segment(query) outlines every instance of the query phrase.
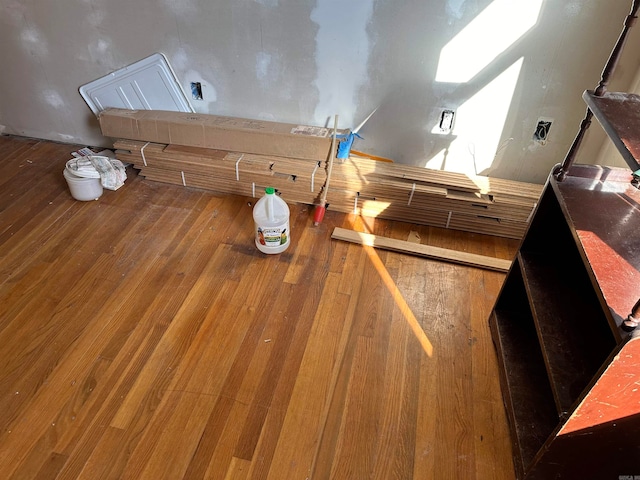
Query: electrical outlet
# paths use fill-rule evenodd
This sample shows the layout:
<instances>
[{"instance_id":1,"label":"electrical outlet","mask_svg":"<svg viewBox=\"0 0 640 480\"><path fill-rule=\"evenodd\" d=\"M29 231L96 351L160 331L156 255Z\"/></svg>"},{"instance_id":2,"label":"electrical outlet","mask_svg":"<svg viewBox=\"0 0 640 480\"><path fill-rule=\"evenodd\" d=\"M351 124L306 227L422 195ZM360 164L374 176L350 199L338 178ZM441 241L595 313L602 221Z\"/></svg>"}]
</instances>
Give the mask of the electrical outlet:
<instances>
[{"instance_id":1,"label":"electrical outlet","mask_svg":"<svg viewBox=\"0 0 640 480\"><path fill-rule=\"evenodd\" d=\"M543 145L545 144L548 138L549 132L553 122L553 119L544 117L539 117L536 128L533 135L533 139L537 142Z\"/></svg>"},{"instance_id":2,"label":"electrical outlet","mask_svg":"<svg viewBox=\"0 0 640 480\"><path fill-rule=\"evenodd\" d=\"M202 86L201 82L191 82L190 86L191 88L192 98L195 100L203 100L203 95Z\"/></svg>"},{"instance_id":3,"label":"electrical outlet","mask_svg":"<svg viewBox=\"0 0 640 480\"><path fill-rule=\"evenodd\" d=\"M453 127L455 112L449 109L444 109L441 114L440 118L439 127L441 133L446 134L450 133Z\"/></svg>"}]
</instances>

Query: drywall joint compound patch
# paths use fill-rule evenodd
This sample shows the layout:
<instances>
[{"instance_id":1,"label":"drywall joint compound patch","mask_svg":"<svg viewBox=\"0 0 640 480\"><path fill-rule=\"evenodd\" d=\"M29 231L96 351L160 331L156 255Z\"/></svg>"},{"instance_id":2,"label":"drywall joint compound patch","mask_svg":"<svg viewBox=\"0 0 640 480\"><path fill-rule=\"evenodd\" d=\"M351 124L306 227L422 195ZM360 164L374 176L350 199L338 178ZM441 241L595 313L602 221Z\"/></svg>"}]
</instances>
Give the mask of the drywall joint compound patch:
<instances>
[{"instance_id":1,"label":"drywall joint compound patch","mask_svg":"<svg viewBox=\"0 0 640 480\"><path fill-rule=\"evenodd\" d=\"M359 88L368 82L367 68L370 50L370 43L367 29L373 10L374 0L363 0L355 2L338 2L334 0L317 0L316 6L311 15L311 20L318 25L315 57L317 69L317 76L314 83L319 93L319 99L314 114L314 123L324 125L328 119L338 112L345 125L353 125L355 112L357 108L357 95Z\"/></svg>"}]
</instances>

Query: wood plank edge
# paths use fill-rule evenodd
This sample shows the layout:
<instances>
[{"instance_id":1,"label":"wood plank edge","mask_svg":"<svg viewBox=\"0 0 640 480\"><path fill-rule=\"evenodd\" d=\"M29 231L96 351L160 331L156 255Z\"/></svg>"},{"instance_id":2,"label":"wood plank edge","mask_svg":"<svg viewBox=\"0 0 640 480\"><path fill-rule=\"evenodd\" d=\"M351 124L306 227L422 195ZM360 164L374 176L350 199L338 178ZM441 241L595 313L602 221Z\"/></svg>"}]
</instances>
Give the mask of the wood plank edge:
<instances>
[{"instance_id":1,"label":"wood plank edge","mask_svg":"<svg viewBox=\"0 0 640 480\"><path fill-rule=\"evenodd\" d=\"M372 247L439 260L506 273L509 269L512 262L507 260L437 247L398 240L336 227L332 234L332 238L335 239Z\"/></svg>"}]
</instances>

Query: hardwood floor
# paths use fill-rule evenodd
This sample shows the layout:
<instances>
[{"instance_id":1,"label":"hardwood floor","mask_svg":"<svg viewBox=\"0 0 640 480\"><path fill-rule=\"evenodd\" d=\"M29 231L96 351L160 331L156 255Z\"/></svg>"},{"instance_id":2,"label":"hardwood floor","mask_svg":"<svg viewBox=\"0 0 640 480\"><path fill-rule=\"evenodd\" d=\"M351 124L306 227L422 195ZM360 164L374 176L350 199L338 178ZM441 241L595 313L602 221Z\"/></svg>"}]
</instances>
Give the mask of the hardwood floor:
<instances>
[{"instance_id":1,"label":"hardwood floor","mask_svg":"<svg viewBox=\"0 0 640 480\"><path fill-rule=\"evenodd\" d=\"M511 448L487 319L505 275L331 240L332 228L340 226L405 240L415 230L423 243L504 258L515 254L516 241L386 221L363 219L328 211L321 225L313 228L310 207L291 205L292 245L285 254L265 257L253 245L250 198L223 196L147 181L131 172L125 186L90 203L72 200L61 171L75 146L6 136L0 139L0 472L6 479L271 479L275 480L336 479L513 479Z\"/></svg>"}]
</instances>

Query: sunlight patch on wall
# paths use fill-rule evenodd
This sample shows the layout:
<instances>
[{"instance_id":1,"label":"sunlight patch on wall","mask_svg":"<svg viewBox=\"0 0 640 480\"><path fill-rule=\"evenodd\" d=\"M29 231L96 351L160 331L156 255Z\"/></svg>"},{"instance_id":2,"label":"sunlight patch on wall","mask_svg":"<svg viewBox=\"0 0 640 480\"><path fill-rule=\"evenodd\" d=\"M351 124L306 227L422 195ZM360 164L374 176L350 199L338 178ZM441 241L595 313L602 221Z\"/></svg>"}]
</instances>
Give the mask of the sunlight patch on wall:
<instances>
[{"instance_id":1,"label":"sunlight patch on wall","mask_svg":"<svg viewBox=\"0 0 640 480\"><path fill-rule=\"evenodd\" d=\"M465 83L469 81L528 31L537 23L541 8L544 0L495 0L473 20L441 50L440 58L435 80L439 82L450 83Z\"/></svg>"},{"instance_id":2,"label":"sunlight patch on wall","mask_svg":"<svg viewBox=\"0 0 640 480\"><path fill-rule=\"evenodd\" d=\"M485 170L491 167L495 157L522 67L524 59L520 58L517 62L459 107L457 111L457 118L452 132L454 140L450 144L449 148L442 151L425 165L430 168L444 169L471 175L482 175Z\"/></svg>"}]
</instances>

